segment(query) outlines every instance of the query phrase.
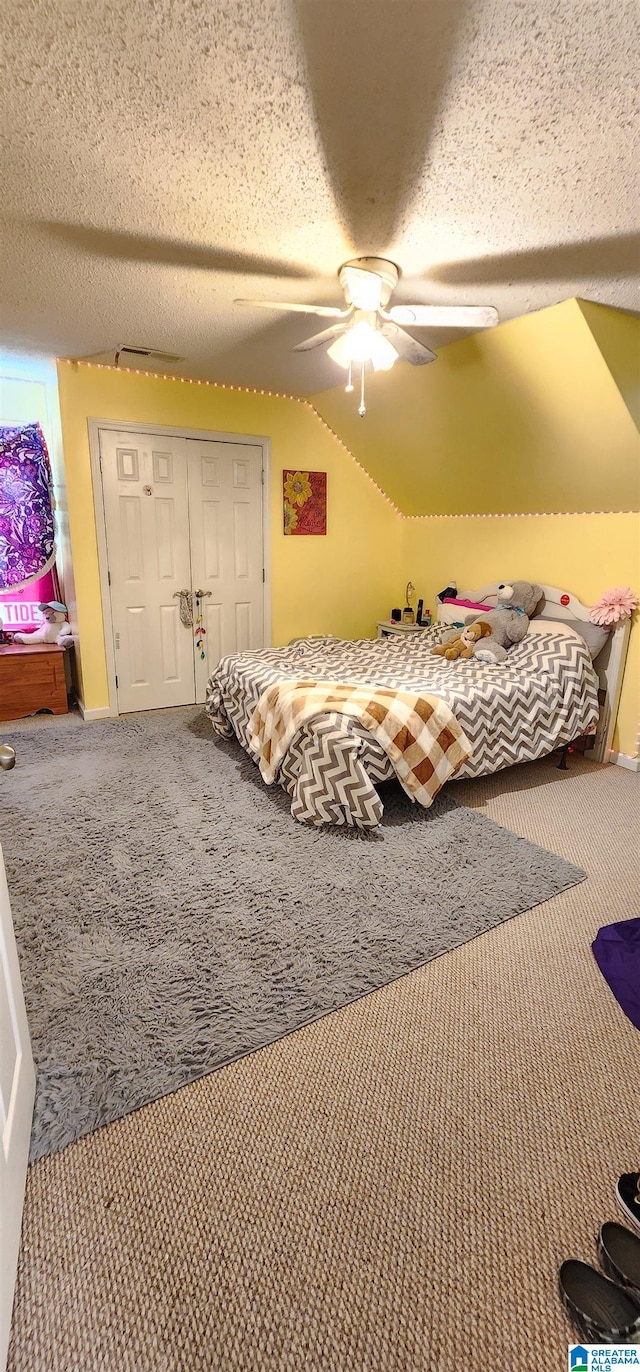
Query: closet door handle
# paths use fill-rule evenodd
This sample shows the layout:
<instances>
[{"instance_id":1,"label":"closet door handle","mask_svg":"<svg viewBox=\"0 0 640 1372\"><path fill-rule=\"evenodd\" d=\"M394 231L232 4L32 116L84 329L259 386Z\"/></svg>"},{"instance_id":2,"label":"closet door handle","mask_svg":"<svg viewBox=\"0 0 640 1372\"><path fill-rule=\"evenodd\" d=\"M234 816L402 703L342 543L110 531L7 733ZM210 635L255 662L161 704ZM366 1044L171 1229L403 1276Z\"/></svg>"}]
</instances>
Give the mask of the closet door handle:
<instances>
[{"instance_id":1,"label":"closet door handle","mask_svg":"<svg viewBox=\"0 0 640 1372\"><path fill-rule=\"evenodd\" d=\"M206 597L210 597L213 593L210 591L204 591L200 589L194 592L196 599L202 599Z\"/></svg>"}]
</instances>

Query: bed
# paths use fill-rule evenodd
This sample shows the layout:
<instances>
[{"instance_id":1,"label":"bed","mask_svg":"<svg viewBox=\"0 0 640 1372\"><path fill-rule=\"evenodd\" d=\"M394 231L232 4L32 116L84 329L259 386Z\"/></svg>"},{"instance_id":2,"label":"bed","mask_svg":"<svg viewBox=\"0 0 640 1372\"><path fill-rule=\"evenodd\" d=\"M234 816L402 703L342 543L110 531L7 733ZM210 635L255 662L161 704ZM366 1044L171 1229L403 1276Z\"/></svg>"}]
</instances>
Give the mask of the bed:
<instances>
[{"instance_id":1,"label":"bed","mask_svg":"<svg viewBox=\"0 0 640 1372\"><path fill-rule=\"evenodd\" d=\"M580 737L594 735L598 759L610 743L629 629L619 626L594 665L583 637L568 621L588 621L588 609L569 593L546 585L543 612L531 622L526 638L512 648L505 664L483 664L473 659L451 663L430 653L450 629L451 608L439 605L440 622L410 636L346 642L330 636L303 639L290 645L227 656L220 661L208 682L206 708L215 732L226 738L235 736L269 782L277 782L290 794L292 817L307 824L349 825L361 829L377 828L383 818L383 802L378 787L395 776L412 796L426 806L450 777L475 777L544 756ZM402 764L376 721L359 706L370 697L378 698L399 700L416 736L411 709L417 702L430 701L434 714L425 751L435 762L428 795L409 786ZM497 582L460 595L479 604L496 604ZM280 709L278 752L272 752L274 729L265 744L265 720L272 724L274 704Z\"/></svg>"}]
</instances>

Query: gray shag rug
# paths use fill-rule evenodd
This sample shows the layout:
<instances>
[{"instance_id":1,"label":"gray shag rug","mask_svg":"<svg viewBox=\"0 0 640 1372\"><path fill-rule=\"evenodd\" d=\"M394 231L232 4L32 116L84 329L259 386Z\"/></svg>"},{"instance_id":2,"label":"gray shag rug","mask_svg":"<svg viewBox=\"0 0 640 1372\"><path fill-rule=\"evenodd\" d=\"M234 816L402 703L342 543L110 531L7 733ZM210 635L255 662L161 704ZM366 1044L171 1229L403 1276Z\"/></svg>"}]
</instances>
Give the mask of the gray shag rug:
<instances>
[{"instance_id":1,"label":"gray shag rug","mask_svg":"<svg viewBox=\"0 0 640 1372\"><path fill-rule=\"evenodd\" d=\"M377 836L357 837L352 830L303 828L289 816L289 798L277 787L267 788L238 744L217 740L201 708L150 713L71 727L50 722L16 734L17 768L2 778L2 835L37 1075L37 1091L31 1153L32 1161L384 985L584 879L586 873L453 801L450 789L427 811L411 804L396 782L386 784L384 825Z\"/></svg>"}]
</instances>

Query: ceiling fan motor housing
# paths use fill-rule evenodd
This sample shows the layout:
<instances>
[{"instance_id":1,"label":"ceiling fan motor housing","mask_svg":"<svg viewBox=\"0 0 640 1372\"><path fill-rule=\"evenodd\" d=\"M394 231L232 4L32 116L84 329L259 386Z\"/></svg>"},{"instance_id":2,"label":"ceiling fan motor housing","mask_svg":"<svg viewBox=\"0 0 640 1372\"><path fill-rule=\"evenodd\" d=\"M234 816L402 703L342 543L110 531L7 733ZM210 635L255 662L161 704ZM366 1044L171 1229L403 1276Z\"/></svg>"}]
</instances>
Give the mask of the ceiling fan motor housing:
<instances>
[{"instance_id":1,"label":"ceiling fan motor housing","mask_svg":"<svg viewBox=\"0 0 640 1372\"><path fill-rule=\"evenodd\" d=\"M380 304L382 308L386 307L398 282L400 273L398 267L391 261L376 257L363 257L352 259L342 265L338 273L339 281L349 305L353 303L348 284L348 275L344 268L355 268L359 270L368 272L379 277L382 282Z\"/></svg>"}]
</instances>

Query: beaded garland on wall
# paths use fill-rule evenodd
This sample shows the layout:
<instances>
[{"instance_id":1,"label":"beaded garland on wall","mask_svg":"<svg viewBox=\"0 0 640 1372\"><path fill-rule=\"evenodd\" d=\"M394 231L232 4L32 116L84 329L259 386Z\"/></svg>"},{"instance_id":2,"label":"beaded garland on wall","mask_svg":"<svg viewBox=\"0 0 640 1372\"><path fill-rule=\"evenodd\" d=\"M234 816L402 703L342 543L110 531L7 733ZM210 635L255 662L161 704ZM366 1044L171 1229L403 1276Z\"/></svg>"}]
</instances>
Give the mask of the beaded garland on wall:
<instances>
[{"instance_id":1,"label":"beaded garland on wall","mask_svg":"<svg viewBox=\"0 0 640 1372\"><path fill-rule=\"evenodd\" d=\"M284 535L325 535L327 531L327 472L309 472L284 469L283 474L283 499Z\"/></svg>"}]
</instances>

